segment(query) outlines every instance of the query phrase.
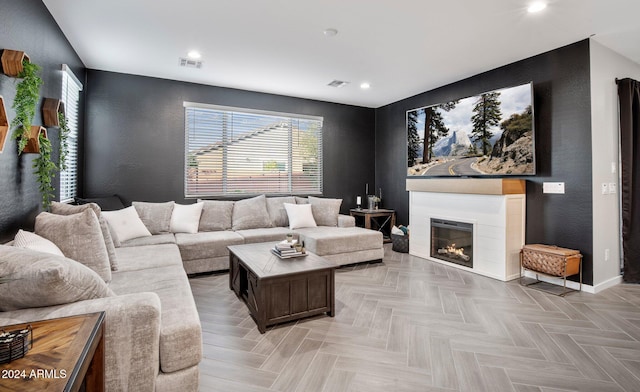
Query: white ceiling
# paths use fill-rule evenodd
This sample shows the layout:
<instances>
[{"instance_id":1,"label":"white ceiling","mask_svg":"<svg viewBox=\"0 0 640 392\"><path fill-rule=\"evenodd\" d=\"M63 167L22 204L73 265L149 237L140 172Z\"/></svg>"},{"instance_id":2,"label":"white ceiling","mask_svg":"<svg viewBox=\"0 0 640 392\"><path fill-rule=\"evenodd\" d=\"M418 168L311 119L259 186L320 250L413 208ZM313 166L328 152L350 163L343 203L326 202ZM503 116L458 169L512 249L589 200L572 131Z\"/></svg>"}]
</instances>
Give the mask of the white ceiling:
<instances>
[{"instance_id":1,"label":"white ceiling","mask_svg":"<svg viewBox=\"0 0 640 392\"><path fill-rule=\"evenodd\" d=\"M528 14L526 10L530 0L182 0L43 0L87 68L141 75L371 107L377 107L504 65L590 37L640 64L640 0L548 0L548 7L540 13ZM203 67L199 69L178 67L178 57L185 57L190 49L202 52ZM335 79L351 82L341 89L326 86ZM324 37L323 30L333 27L339 31L335 38ZM371 84L371 89L363 90L358 86L365 81Z\"/></svg>"}]
</instances>

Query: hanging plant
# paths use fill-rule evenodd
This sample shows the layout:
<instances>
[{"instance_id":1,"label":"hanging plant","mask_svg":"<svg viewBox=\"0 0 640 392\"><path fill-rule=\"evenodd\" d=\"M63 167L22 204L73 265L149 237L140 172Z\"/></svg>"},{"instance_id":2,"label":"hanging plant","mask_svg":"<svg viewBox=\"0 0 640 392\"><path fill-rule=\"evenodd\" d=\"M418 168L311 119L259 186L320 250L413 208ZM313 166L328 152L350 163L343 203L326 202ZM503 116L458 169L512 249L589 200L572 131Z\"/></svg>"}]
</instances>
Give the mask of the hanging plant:
<instances>
[{"instance_id":1,"label":"hanging plant","mask_svg":"<svg viewBox=\"0 0 640 392\"><path fill-rule=\"evenodd\" d=\"M66 162L66 158L68 153L69 144L68 146L68 138L70 134L70 131L67 124L65 114L62 112L58 112L58 116L60 131L59 137L60 141L59 150L59 162L58 166L61 171L67 170Z\"/></svg>"},{"instance_id":2,"label":"hanging plant","mask_svg":"<svg viewBox=\"0 0 640 392\"><path fill-rule=\"evenodd\" d=\"M42 133L38 136L40 148L39 146L40 153L34 161L33 167L36 169L35 172L39 184L39 188L42 198L42 205L44 210L48 210L52 200L56 196L53 194L54 190L52 183L52 178L56 176L57 166L51 159L52 146L50 141Z\"/></svg>"},{"instance_id":3,"label":"hanging plant","mask_svg":"<svg viewBox=\"0 0 640 392\"><path fill-rule=\"evenodd\" d=\"M16 127L12 137L18 141L18 153L21 154L28 143L32 119L35 115L36 107L39 97L39 90L43 82L39 75L40 68L37 64L31 63L25 59L22 64L23 68L18 77L23 79L16 87L16 95L12 106L15 110L16 116L11 123L11 128Z\"/></svg>"}]
</instances>

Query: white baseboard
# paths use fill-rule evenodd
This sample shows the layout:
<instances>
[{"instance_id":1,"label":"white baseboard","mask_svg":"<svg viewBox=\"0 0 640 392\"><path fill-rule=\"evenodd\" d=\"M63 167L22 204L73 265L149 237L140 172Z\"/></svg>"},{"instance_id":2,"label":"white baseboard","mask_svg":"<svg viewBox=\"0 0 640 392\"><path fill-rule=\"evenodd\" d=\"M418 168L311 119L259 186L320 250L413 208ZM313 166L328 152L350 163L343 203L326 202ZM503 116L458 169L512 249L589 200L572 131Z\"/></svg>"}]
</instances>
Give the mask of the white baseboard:
<instances>
[{"instance_id":1,"label":"white baseboard","mask_svg":"<svg viewBox=\"0 0 640 392\"><path fill-rule=\"evenodd\" d=\"M587 293L596 294L606 289L622 283L622 276L620 275L609 279L605 281L594 286L590 285L582 284L582 291ZM563 279L540 275L538 275L539 280L552 284L562 286L563 284ZM566 280L567 287L575 290L579 290L581 285L577 282ZM531 278L536 278L535 272L529 271L525 271L525 276Z\"/></svg>"}]
</instances>

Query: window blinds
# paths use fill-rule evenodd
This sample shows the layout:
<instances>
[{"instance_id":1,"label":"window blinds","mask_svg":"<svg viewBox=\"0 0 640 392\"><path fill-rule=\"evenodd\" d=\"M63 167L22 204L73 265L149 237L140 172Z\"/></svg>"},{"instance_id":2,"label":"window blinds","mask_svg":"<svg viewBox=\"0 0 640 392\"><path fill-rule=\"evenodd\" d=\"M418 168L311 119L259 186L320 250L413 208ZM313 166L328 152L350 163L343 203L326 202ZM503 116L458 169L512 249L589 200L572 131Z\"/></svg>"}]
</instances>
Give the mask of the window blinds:
<instances>
[{"instance_id":1,"label":"window blinds","mask_svg":"<svg viewBox=\"0 0 640 392\"><path fill-rule=\"evenodd\" d=\"M78 140L79 118L79 99L83 86L65 63L62 68L63 69L62 88L62 96L61 100L64 104L66 120L70 133L68 137L68 152L65 160L66 170L60 171L60 193L59 198L61 202L67 202L72 200L77 194L78 156Z\"/></svg>"},{"instance_id":2,"label":"window blinds","mask_svg":"<svg viewBox=\"0 0 640 392\"><path fill-rule=\"evenodd\" d=\"M185 102L185 197L231 196L261 194L322 194L322 117L317 117L234 108Z\"/></svg>"}]
</instances>

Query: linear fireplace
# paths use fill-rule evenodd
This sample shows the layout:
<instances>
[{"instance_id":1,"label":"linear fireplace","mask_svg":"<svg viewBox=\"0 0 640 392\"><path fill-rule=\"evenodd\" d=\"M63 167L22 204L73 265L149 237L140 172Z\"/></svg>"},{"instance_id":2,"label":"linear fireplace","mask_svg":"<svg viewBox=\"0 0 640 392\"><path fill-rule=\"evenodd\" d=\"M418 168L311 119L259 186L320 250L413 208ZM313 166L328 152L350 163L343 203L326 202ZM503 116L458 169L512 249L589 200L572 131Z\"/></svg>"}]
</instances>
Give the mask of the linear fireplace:
<instances>
[{"instance_id":1,"label":"linear fireplace","mask_svg":"<svg viewBox=\"0 0 640 392\"><path fill-rule=\"evenodd\" d=\"M430 256L438 259L472 268L473 268L473 224L469 223L452 221L441 219L431 218L430 222L431 232L431 249Z\"/></svg>"}]
</instances>

